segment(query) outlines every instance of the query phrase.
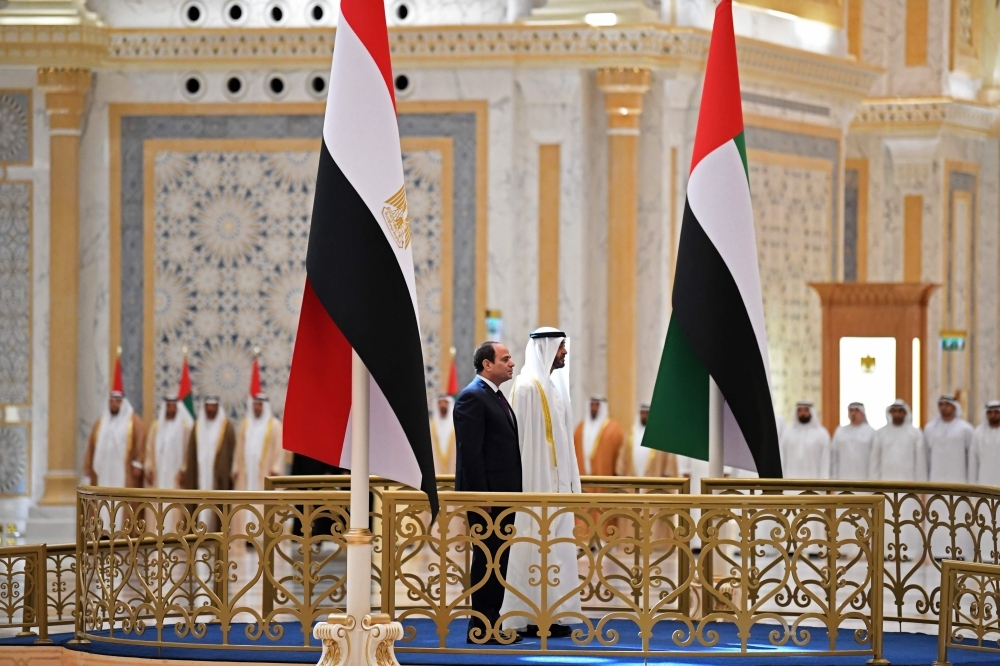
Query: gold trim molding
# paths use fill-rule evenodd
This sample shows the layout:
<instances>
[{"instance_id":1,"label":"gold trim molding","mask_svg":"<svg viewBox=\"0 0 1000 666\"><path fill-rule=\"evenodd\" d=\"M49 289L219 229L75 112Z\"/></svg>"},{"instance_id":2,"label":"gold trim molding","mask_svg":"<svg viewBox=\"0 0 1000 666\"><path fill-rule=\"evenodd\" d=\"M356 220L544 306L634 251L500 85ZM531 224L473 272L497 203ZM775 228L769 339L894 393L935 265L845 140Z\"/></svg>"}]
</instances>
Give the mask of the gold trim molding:
<instances>
[{"instance_id":1,"label":"gold trim molding","mask_svg":"<svg viewBox=\"0 0 1000 666\"><path fill-rule=\"evenodd\" d=\"M658 24L599 27L576 24L559 26L495 25L390 28L390 51L396 67L473 67L507 65L542 66L563 65L702 69L707 57L710 33L699 29ZM18 65L85 63L107 69L177 70L192 67L266 66L271 67L329 66L336 31L318 28L254 29L133 29L69 26L20 26L0 29L0 61ZM742 76L862 96L867 92L882 69L850 59L817 54L747 38L737 38Z\"/></svg>"},{"instance_id":2,"label":"gold trim molding","mask_svg":"<svg viewBox=\"0 0 1000 666\"><path fill-rule=\"evenodd\" d=\"M887 99L871 99L863 101L851 125L851 132L888 132L921 133L950 129L977 135L993 135L997 132L1000 113L997 108L955 98L935 98Z\"/></svg>"}]
</instances>

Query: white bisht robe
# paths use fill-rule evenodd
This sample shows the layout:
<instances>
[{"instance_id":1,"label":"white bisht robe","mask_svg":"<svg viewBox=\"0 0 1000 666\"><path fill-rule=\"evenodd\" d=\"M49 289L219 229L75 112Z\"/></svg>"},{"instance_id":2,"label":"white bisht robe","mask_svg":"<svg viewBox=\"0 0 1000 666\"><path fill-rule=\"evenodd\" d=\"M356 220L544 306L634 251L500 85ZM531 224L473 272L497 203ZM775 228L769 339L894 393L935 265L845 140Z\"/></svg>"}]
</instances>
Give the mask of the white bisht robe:
<instances>
[{"instance_id":1,"label":"white bisht robe","mask_svg":"<svg viewBox=\"0 0 1000 666\"><path fill-rule=\"evenodd\" d=\"M527 345L524 367L515 381L511 396L512 407L517 419L522 468L522 484L524 493L581 493L579 470L574 446L569 385L569 366L549 373L561 342L565 340L568 349L569 338L532 338ZM551 522L547 540L551 545L547 554L547 580L559 582L547 588L549 604L566 597L558 606L549 609L549 614L558 616L556 622L562 624L580 623L583 617L579 592L572 592L580 585L574 512L563 512ZM527 624L535 624L541 601L541 588L537 583L541 574L541 551L537 544L521 541L511 545L507 574L508 588L501 609L501 617L511 613L526 613L505 618L503 628L523 629ZM540 528L536 519L525 512L518 512L514 518L517 537L540 538ZM546 327L536 332L556 331ZM530 604L520 597L514 590L528 599Z\"/></svg>"},{"instance_id":2,"label":"white bisht robe","mask_svg":"<svg viewBox=\"0 0 1000 666\"><path fill-rule=\"evenodd\" d=\"M969 470L969 479L971 484L1000 487L1000 427L991 428L984 414L980 425L975 429L970 449ZM988 562L993 561L989 553L1000 552L1000 536L986 529L978 531L977 540L979 551L982 555L982 561ZM979 511L983 525L991 526L994 519L989 502L982 502Z\"/></svg>"},{"instance_id":3,"label":"white bisht robe","mask_svg":"<svg viewBox=\"0 0 1000 666\"><path fill-rule=\"evenodd\" d=\"M178 489L177 477L185 462L185 454L191 430L194 426L194 419L183 404L178 403L175 417L171 420L166 419L166 402L160 404L158 416L148 441L146 469L151 472L153 487L163 489ZM182 515L179 508L173 508L166 512L163 527L163 533L175 532ZM155 516L150 519L152 530L156 531ZM162 509L168 509L166 503Z\"/></svg>"},{"instance_id":4,"label":"white bisht robe","mask_svg":"<svg viewBox=\"0 0 1000 666\"><path fill-rule=\"evenodd\" d=\"M876 431L873 438L870 470L871 480L913 482L927 481L926 449L922 432L912 425L911 409L903 400L897 400L892 406L904 407L906 414L904 422L901 426L894 425L888 407L886 413L887 424ZM913 525L905 525L900 528L900 546L905 546L905 556L909 562L919 561L923 553L924 542L919 528ZM903 501L899 514L902 520L912 520L915 511L921 510L916 500ZM887 526L884 541L887 554L895 554L896 535L894 529ZM889 513L888 503L885 510Z\"/></svg>"},{"instance_id":5,"label":"white bisht robe","mask_svg":"<svg viewBox=\"0 0 1000 666\"><path fill-rule=\"evenodd\" d=\"M869 470L873 440L875 435L875 430L866 420L858 425L849 424L837 427L831 445L831 478L841 480L856 480L861 481L870 480Z\"/></svg>"},{"instance_id":6,"label":"white bisht robe","mask_svg":"<svg viewBox=\"0 0 1000 666\"><path fill-rule=\"evenodd\" d=\"M631 447L632 474L641 477L648 476L647 472L652 449L642 446L642 442L646 428L638 418L633 427L631 441L628 443Z\"/></svg>"},{"instance_id":7,"label":"white bisht robe","mask_svg":"<svg viewBox=\"0 0 1000 666\"><path fill-rule=\"evenodd\" d=\"M955 414L951 421L945 421L938 416L924 427L924 438L928 453L928 479L933 482L956 484L967 484L969 479L968 461L974 430L970 423L962 418L961 406L957 401L948 400L955 408ZM972 531L976 528L962 527L972 522L971 514L975 511L975 506L965 503L956 504L953 515L945 502L932 502L928 508L930 512L938 511L939 522L954 526L956 536L954 545L949 533L950 528L940 524L927 523L927 528L931 533L932 549L935 557L972 561Z\"/></svg>"},{"instance_id":8,"label":"white bisht robe","mask_svg":"<svg viewBox=\"0 0 1000 666\"><path fill-rule=\"evenodd\" d=\"M811 420L805 424L800 423L797 418L787 425L779 439L783 474L785 479L827 479L830 475L830 436L817 418L814 409L810 406Z\"/></svg>"},{"instance_id":9,"label":"white bisht robe","mask_svg":"<svg viewBox=\"0 0 1000 666\"><path fill-rule=\"evenodd\" d=\"M982 423L975 429L970 447L969 466L969 482L974 484L1000 487L1000 427L992 428L984 417Z\"/></svg>"},{"instance_id":10,"label":"white bisht robe","mask_svg":"<svg viewBox=\"0 0 1000 666\"><path fill-rule=\"evenodd\" d=\"M92 465L100 486L111 488L126 488L126 463L129 452L129 446L132 436L134 410L127 398L122 398L118 414L112 415L106 401L97 433ZM125 516L130 513L125 506L116 506L115 529L119 530L123 528ZM110 530L110 516L106 508L101 511L106 525Z\"/></svg>"},{"instance_id":11,"label":"white bisht robe","mask_svg":"<svg viewBox=\"0 0 1000 666\"><path fill-rule=\"evenodd\" d=\"M442 418L435 402L432 416L430 420L430 429L432 438L435 469L436 475L454 475L456 470L456 447L453 417L454 399L448 396L447 400L449 404L446 415Z\"/></svg>"}]
</instances>

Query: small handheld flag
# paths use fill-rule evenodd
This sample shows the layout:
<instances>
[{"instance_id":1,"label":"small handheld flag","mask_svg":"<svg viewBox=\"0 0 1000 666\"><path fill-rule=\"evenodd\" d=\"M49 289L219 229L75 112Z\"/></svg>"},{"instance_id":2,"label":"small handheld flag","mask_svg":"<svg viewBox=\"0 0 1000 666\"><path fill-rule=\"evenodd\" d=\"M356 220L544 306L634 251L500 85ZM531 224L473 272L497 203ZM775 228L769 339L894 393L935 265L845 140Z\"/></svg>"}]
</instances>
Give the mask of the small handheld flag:
<instances>
[{"instance_id":1,"label":"small handheld flag","mask_svg":"<svg viewBox=\"0 0 1000 666\"><path fill-rule=\"evenodd\" d=\"M782 472L775 419L771 398L767 344L749 181L731 0L721 0L716 8L678 248L672 299L673 308L642 445L708 461L709 411L709 375L715 380L724 399L723 414L724 464L759 473L762 478L781 478Z\"/></svg>"}]
</instances>

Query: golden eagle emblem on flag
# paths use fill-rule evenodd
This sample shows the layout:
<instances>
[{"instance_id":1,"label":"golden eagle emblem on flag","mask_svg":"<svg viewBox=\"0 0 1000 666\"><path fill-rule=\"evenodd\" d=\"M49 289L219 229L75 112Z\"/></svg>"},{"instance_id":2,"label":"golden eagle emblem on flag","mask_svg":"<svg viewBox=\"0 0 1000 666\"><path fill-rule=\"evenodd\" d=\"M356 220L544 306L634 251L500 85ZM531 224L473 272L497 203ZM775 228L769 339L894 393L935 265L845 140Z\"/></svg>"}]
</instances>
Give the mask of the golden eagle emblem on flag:
<instances>
[{"instance_id":1,"label":"golden eagle emblem on flag","mask_svg":"<svg viewBox=\"0 0 1000 666\"><path fill-rule=\"evenodd\" d=\"M870 373L874 372L876 365L876 359L869 355L861 358L860 362L863 372Z\"/></svg>"},{"instance_id":2,"label":"golden eagle emblem on flag","mask_svg":"<svg viewBox=\"0 0 1000 666\"><path fill-rule=\"evenodd\" d=\"M382 213L388 231L400 249L405 249L409 246L411 237L406 198L403 186L396 193L386 200Z\"/></svg>"}]
</instances>

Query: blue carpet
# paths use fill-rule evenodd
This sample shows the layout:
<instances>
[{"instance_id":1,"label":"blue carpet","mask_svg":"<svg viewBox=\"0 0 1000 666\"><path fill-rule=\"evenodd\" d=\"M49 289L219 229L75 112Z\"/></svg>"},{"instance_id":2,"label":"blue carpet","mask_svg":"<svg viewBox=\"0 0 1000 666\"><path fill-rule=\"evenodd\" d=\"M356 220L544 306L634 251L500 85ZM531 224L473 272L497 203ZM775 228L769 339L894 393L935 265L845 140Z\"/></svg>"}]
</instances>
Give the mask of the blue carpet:
<instances>
[{"instance_id":1,"label":"blue carpet","mask_svg":"<svg viewBox=\"0 0 1000 666\"><path fill-rule=\"evenodd\" d=\"M95 641L79 649L98 654L124 657L259 662L316 663L318 652L288 650L303 643L302 631L296 623L281 624L281 637L265 642L272 649L263 649L260 643L245 636L246 625L234 625L230 633L230 644L257 649L210 649L203 645L221 642L221 630L218 624L210 624L203 639L175 637L172 627L167 628L169 639L177 643L177 647L164 648L147 645L123 645ZM768 644L767 633L775 627L767 625L756 626L750 641L751 648L770 654L762 657L721 657L720 653L731 653L739 649L735 626L717 622L710 627L719 633L719 642L712 652L696 656L697 647L689 648L691 656L649 659L650 666L704 666L717 663L741 666L861 666L867 657L796 657L776 658L780 653L792 651L793 645L777 648ZM526 639L520 644L507 648L523 654L504 655L476 654L447 655L436 650L424 653L396 652L403 665L484 666L609 666L616 664L643 664L643 658L555 655L539 652L539 639ZM936 658L936 636L923 634L885 633L884 637L885 655L893 666L928 666ZM949 659L954 666L1000 664L1000 655L966 650L950 650ZM404 623L416 629L418 638L407 644L416 647L436 647L437 641L431 620L414 620ZM621 633L617 650L637 650L639 645L634 625L626 620L607 623ZM652 646L666 648L672 645L671 634L684 626L676 622L661 622L655 628ZM447 641L448 647L465 648L464 621L453 622ZM581 649L568 638L549 640L551 650L577 651ZM33 638L0 638L0 646L29 645ZM811 628L814 648L822 648L825 644L822 630ZM854 645L852 633L846 632L839 637L838 644L845 649ZM56 644L64 645L73 637L68 632L51 636ZM155 641L155 632L147 630L143 639Z\"/></svg>"}]
</instances>

